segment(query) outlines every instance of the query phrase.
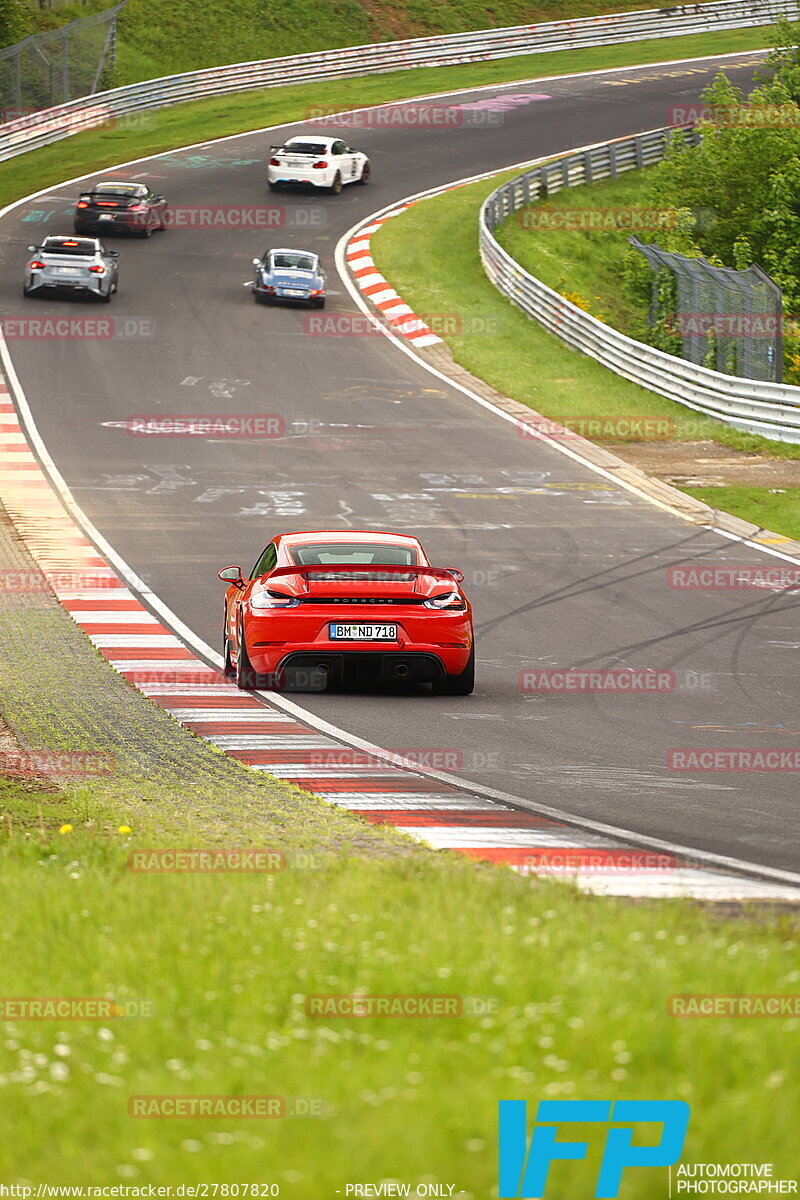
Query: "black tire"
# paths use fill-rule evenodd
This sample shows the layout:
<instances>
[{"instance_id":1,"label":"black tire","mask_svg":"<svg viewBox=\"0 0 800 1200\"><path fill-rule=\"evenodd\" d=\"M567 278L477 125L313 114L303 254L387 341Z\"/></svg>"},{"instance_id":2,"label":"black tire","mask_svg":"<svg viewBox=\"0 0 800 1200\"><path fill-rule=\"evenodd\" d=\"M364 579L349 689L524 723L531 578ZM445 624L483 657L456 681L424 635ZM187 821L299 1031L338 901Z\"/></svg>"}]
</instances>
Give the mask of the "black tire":
<instances>
[{"instance_id":1,"label":"black tire","mask_svg":"<svg viewBox=\"0 0 800 1200\"><path fill-rule=\"evenodd\" d=\"M23 287L23 297L30 298L34 293L32 289L28 289L24 284Z\"/></svg>"},{"instance_id":2,"label":"black tire","mask_svg":"<svg viewBox=\"0 0 800 1200\"><path fill-rule=\"evenodd\" d=\"M436 695L463 696L473 694L475 679L475 651L473 643L468 662L463 671L457 675L447 675L433 683L433 690Z\"/></svg>"},{"instance_id":3,"label":"black tire","mask_svg":"<svg viewBox=\"0 0 800 1200\"><path fill-rule=\"evenodd\" d=\"M282 190L282 186L279 182L275 182L268 180L267 183L269 190L274 191L278 191Z\"/></svg>"},{"instance_id":4,"label":"black tire","mask_svg":"<svg viewBox=\"0 0 800 1200\"><path fill-rule=\"evenodd\" d=\"M112 288L110 287L107 293L103 294L99 294L99 298L100 302L105 303L110 303L112 295Z\"/></svg>"},{"instance_id":5,"label":"black tire","mask_svg":"<svg viewBox=\"0 0 800 1200\"><path fill-rule=\"evenodd\" d=\"M243 631L240 626L239 635L239 646L235 671L236 684L239 689L248 691L256 689L259 685L258 676L251 664L247 652Z\"/></svg>"},{"instance_id":6,"label":"black tire","mask_svg":"<svg viewBox=\"0 0 800 1200\"><path fill-rule=\"evenodd\" d=\"M314 300L314 306L318 309L325 309L325 297Z\"/></svg>"},{"instance_id":7,"label":"black tire","mask_svg":"<svg viewBox=\"0 0 800 1200\"><path fill-rule=\"evenodd\" d=\"M368 159L364 164L361 174L357 182L362 185L366 185L370 182L371 174L371 167Z\"/></svg>"},{"instance_id":8,"label":"black tire","mask_svg":"<svg viewBox=\"0 0 800 1200\"><path fill-rule=\"evenodd\" d=\"M148 223L142 230L138 231L138 237L145 239L149 239L151 236L153 231L152 227L149 223L149 217L148 219Z\"/></svg>"},{"instance_id":9,"label":"black tire","mask_svg":"<svg viewBox=\"0 0 800 1200\"><path fill-rule=\"evenodd\" d=\"M168 228L167 224L166 219L167 208L165 207L162 211L160 216L160 220L158 228L158 231L165 232Z\"/></svg>"},{"instance_id":10,"label":"black tire","mask_svg":"<svg viewBox=\"0 0 800 1200\"><path fill-rule=\"evenodd\" d=\"M226 678L233 678L237 673L231 661L229 640L226 632L223 633L223 653L224 663L223 672ZM227 616L226 619L226 630L227 628Z\"/></svg>"},{"instance_id":11,"label":"black tire","mask_svg":"<svg viewBox=\"0 0 800 1200\"><path fill-rule=\"evenodd\" d=\"M334 195L338 195L341 193L343 185L340 173L338 171L334 180L329 189L330 193Z\"/></svg>"}]
</instances>

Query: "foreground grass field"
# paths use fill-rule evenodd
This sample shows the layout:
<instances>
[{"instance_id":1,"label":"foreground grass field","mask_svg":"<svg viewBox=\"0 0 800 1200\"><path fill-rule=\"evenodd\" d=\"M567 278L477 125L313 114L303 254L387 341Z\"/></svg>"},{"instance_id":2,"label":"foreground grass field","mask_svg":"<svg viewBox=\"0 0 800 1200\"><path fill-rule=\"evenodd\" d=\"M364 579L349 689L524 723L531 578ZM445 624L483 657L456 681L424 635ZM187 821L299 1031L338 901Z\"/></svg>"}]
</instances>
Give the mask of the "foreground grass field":
<instances>
[{"instance_id":1,"label":"foreground grass field","mask_svg":"<svg viewBox=\"0 0 800 1200\"><path fill-rule=\"evenodd\" d=\"M68 1183L276 1182L283 1196L322 1197L356 1180L450 1181L468 1197L496 1196L496 1111L499 1098L683 1098L693 1106L685 1159L705 1161L773 1161L778 1175L797 1176L800 1160L793 1119L800 1097L785 1055L797 1019L679 1020L666 1014L671 993L794 992L798 978L797 925L788 918L721 920L685 902L644 905L582 897L561 882L532 883L501 869L478 867L449 855L411 857L402 864L345 859L323 869L290 869L276 875L152 875L132 873L125 864L137 833L108 844L79 830L43 840L6 839L0 851L1 904L4 996L104 996L153 1013L103 1021L6 1021L0 1053L0 1179ZM297 1096L323 1115L265 1120L132 1119L126 1111L130 1095ZM467 998L465 1015L448 1018L313 1018L305 1010L309 994L454 994ZM555 1169L554 1198L587 1194L597 1160ZM627 1200L666 1194L666 1172L630 1172L620 1195ZM189 822L182 845L197 844Z\"/></svg>"}]
</instances>

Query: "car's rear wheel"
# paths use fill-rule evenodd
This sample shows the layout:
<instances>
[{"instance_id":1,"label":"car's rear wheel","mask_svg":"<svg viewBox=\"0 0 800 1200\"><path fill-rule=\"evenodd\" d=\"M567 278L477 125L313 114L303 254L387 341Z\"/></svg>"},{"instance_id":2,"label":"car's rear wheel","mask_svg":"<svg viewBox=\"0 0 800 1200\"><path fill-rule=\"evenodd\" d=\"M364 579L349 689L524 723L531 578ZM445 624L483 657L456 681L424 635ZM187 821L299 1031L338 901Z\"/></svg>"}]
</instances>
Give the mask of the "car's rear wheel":
<instances>
[{"instance_id":1,"label":"car's rear wheel","mask_svg":"<svg viewBox=\"0 0 800 1200\"><path fill-rule=\"evenodd\" d=\"M142 238L147 239L151 237L153 230L148 217L148 223L139 231L138 236Z\"/></svg>"},{"instance_id":2,"label":"car's rear wheel","mask_svg":"<svg viewBox=\"0 0 800 1200\"><path fill-rule=\"evenodd\" d=\"M314 301L314 306L319 309L323 309L325 306L325 297L319 298Z\"/></svg>"},{"instance_id":3,"label":"car's rear wheel","mask_svg":"<svg viewBox=\"0 0 800 1200\"><path fill-rule=\"evenodd\" d=\"M342 189L342 179L338 171L329 189L332 194L337 195L341 193Z\"/></svg>"},{"instance_id":4,"label":"car's rear wheel","mask_svg":"<svg viewBox=\"0 0 800 1200\"><path fill-rule=\"evenodd\" d=\"M276 181L272 181L268 180L267 182L269 190L274 191L279 191L282 189L282 185Z\"/></svg>"},{"instance_id":5,"label":"car's rear wheel","mask_svg":"<svg viewBox=\"0 0 800 1200\"><path fill-rule=\"evenodd\" d=\"M357 182L363 185L369 183L371 176L371 167L369 161L366 161L363 166L361 174Z\"/></svg>"},{"instance_id":6,"label":"car's rear wheel","mask_svg":"<svg viewBox=\"0 0 800 1200\"><path fill-rule=\"evenodd\" d=\"M463 695L469 695L474 691L475 673L475 650L473 645L467 665L460 674L452 675L447 675L433 683L433 690L435 694L456 696Z\"/></svg>"},{"instance_id":7,"label":"car's rear wheel","mask_svg":"<svg viewBox=\"0 0 800 1200\"><path fill-rule=\"evenodd\" d=\"M108 291L105 293L100 293L99 296L100 301L104 303L110 303L112 295L112 288L110 285Z\"/></svg>"},{"instance_id":8,"label":"car's rear wheel","mask_svg":"<svg viewBox=\"0 0 800 1200\"><path fill-rule=\"evenodd\" d=\"M258 677L249 660L243 631L240 626L239 635L239 642L235 672L236 683L240 690L255 690L258 686Z\"/></svg>"}]
</instances>

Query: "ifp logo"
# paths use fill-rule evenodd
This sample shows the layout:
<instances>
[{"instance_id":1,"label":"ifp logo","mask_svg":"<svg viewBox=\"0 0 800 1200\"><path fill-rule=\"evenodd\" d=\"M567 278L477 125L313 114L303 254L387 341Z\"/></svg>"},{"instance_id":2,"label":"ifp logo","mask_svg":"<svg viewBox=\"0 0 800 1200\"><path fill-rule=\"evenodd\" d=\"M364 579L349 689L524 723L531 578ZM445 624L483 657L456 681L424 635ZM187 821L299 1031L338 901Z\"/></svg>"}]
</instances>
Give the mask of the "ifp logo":
<instances>
[{"instance_id":1,"label":"ifp logo","mask_svg":"<svg viewBox=\"0 0 800 1200\"><path fill-rule=\"evenodd\" d=\"M544 1196L551 1162L562 1160L580 1160L586 1157L588 1142L555 1140L560 1125L564 1123L607 1124L605 1143L594 1198L617 1198L624 1170L629 1167L665 1167L677 1162L682 1152L689 1119L689 1105L682 1101L539 1101L533 1133L528 1144L526 1122L527 1104L523 1101L499 1101L499 1200L534 1200ZM663 1126L656 1144L634 1145L633 1122L646 1122Z\"/></svg>"}]
</instances>

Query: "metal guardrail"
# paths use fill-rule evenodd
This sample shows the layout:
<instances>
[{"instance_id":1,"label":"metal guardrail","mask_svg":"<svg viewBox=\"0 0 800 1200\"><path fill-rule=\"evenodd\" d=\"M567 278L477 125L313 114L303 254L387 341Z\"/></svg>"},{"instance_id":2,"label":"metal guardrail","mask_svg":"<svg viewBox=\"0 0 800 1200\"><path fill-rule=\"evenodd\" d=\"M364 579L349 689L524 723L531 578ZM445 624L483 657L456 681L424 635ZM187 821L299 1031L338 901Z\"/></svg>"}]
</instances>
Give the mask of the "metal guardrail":
<instances>
[{"instance_id":1,"label":"metal guardrail","mask_svg":"<svg viewBox=\"0 0 800 1200\"><path fill-rule=\"evenodd\" d=\"M618 374L654 392L738 429L778 440L800 444L800 387L747 380L715 371L670 355L627 336L581 309L523 269L493 236L498 225L525 205L563 189L607 178L660 161L671 136L681 136L693 142L698 136L692 126L655 130L562 155L523 174L497 188L484 202L479 218L479 242L483 267L491 282L514 304L574 348L590 356Z\"/></svg>"},{"instance_id":2,"label":"metal guardrail","mask_svg":"<svg viewBox=\"0 0 800 1200\"><path fill-rule=\"evenodd\" d=\"M719 0L706 4L692 4L538 24L334 49L329 51L224 66L170 76L121 87L55 107L0 127L0 161L90 128L95 128L127 114L209 96L267 87L353 77L416 68L459 64L559 50L612 44L771 24L781 17L792 19L798 16L798 0Z\"/></svg>"}]
</instances>

